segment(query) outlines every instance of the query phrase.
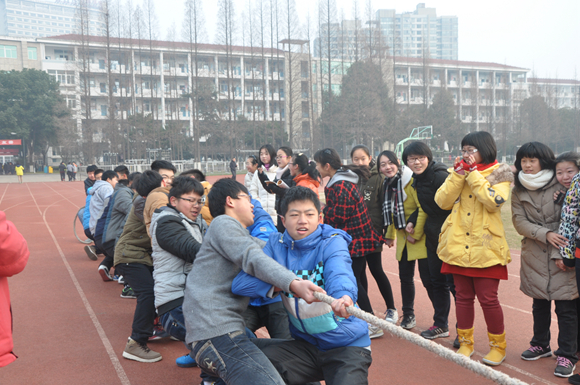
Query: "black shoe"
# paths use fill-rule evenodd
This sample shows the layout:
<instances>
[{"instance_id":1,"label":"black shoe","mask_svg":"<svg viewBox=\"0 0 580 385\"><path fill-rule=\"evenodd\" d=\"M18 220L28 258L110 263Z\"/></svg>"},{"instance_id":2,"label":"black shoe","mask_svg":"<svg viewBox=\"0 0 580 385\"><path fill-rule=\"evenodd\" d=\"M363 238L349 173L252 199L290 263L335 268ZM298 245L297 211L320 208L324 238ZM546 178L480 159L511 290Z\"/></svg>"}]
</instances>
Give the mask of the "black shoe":
<instances>
[{"instance_id":1,"label":"black shoe","mask_svg":"<svg viewBox=\"0 0 580 385\"><path fill-rule=\"evenodd\" d=\"M120 296L122 297L120 298L126 298L133 299L137 298L133 290L129 285L125 285Z\"/></svg>"},{"instance_id":2,"label":"black shoe","mask_svg":"<svg viewBox=\"0 0 580 385\"><path fill-rule=\"evenodd\" d=\"M576 374L569 377L568 378L568 382L571 384L576 385L580 385L580 374Z\"/></svg>"},{"instance_id":3,"label":"black shoe","mask_svg":"<svg viewBox=\"0 0 580 385\"><path fill-rule=\"evenodd\" d=\"M530 346L530 348L522 353L521 356L522 359L531 361L546 357L550 357L552 356L552 352L549 346L545 348L544 348L540 346Z\"/></svg>"},{"instance_id":4,"label":"black shoe","mask_svg":"<svg viewBox=\"0 0 580 385\"><path fill-rule=\"evenodd\" d=\"M460 347L459 336L457 335L453 343L453 347L456 349L459 349Z\"/></svg>"},{"instance_id":5,"label":"black shoe","mask_svg":"<svg viewBox=\"0 0 580 385\"><path fill-rule=\"evenodd\" d=\"M405 329L409 330L415 327L416 325L416 320L415 315L403 315L403 318L400 324L401 327Z\"/></svg>"},{"instance_id":6,"label":"black shoe","mask_svg":"<svg viewBox=\"0 0 580 385\"><path fill-rule=\"evenodd\" d=\"M575 365L568 359L564 357L558 356L557 359L557 366L556 366L554 374L555 376L567 378L572 376L575 369Z\"/></svg>"},{"instance_id":7,"label":"black shoe","mask_svg":"<svg viewBox=\"0 0 580 385\"><path fill-rule=\"evenodd\" d=\"M424 338L428 339L432 339L444 337L448 337L449 335L449 329L447 328L438 327L434 325L427 330L424 331L419 334Z\"/></svg>"}]
</instances>

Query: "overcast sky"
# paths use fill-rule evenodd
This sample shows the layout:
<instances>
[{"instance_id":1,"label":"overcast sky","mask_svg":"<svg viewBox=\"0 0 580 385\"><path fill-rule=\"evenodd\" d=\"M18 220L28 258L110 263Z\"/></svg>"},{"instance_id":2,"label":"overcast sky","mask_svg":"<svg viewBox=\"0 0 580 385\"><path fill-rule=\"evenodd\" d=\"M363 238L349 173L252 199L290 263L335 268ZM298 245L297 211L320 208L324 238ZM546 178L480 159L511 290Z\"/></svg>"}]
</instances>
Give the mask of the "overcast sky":
<instances>
[{"instance_id":1,"label":"overcast sky","mask_svg":"<svg viewBox=\"0 0 580 385\"><path fill-rule=\"evenodd\" d=\"M459 29L459 60L493 62L526 68L535 71L537 77L580 78L580 0L488 0L484 1L462 0L435 0L425 2L426 7L436 8L437 15L452 15L458 17ZM166 37L168 28L175 22L179 32L182 22L184 0L155 0L156 9L159 15L162 39ZM371 0L373 9L395 9L397 13L414 11L419 1L387 0ZM207 33L211 42L215 42L215 28L218 10L217 6L218 0L203 0ZM308 13L315 18L317 0L294 0L300 21L304 22ZM338 15L342 10L349 19L353 5L353 0L336 0ZM248 0L233 0L236 16L240 16ZM363 11L368 0L359 0L359 9Z\"/></svg>"}]
</instances>

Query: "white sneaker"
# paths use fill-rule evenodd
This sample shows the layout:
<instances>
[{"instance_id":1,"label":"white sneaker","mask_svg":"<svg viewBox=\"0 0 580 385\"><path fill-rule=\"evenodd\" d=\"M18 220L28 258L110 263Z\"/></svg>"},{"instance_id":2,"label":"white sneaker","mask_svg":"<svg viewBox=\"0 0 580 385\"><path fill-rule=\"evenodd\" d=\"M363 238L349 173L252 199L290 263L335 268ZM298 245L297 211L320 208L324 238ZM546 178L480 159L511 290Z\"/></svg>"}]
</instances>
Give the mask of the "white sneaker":
<instances>
[{"instance_id":1,"label":"white sneaker","mask_svg":"<svg viewBox=\"0 0 580 385\"><path fill-rule=\"evenodd\" d=\"M397 323L399 317L398 316L398 311L395 309L387 309L387 310L385 313L385 321L395 324Z\"/></svg>"},{"instance_id":2,"label":"white sneaker","mask_svg":"<svg viewBox=\"0 0 580 385\"><path fill-rule=\"evenodd\" d=\"M382 329L371 324L368 324L369 335L370 339L372 339L380 337L384 335L384 331Z\"/></svg>"},{"instance_id":3,"label":"white sneaker","mask_svg":"<svg viewBox=\"0 0 580 385\"><path fill-rule=\"evenodd\" d=\"M106 266L102 265L100 265L98 269L98 271L103 281L112 281L113 279L109 272L109 270Z\"/></svg>"}]
</instances>

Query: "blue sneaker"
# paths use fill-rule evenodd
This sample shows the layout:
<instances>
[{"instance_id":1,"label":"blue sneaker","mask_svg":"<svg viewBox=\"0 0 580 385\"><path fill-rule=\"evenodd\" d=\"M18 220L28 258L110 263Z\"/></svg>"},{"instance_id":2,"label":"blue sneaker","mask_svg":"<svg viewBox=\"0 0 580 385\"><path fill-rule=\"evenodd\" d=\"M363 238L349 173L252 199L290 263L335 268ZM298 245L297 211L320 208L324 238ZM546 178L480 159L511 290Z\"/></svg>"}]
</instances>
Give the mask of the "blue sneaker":
<instances>
[{"instance_id":1,"label":"blue sneaker","mask_svg":"<svg viewBox=\"0 0 580 385\"><path fill-rule=\"evenodd\" d=\"M197 367L197 364L193 358L188 354L185 355L176 359L176 363L178 367L184 368L188 368Z\"/></svg>"}]
</instances>

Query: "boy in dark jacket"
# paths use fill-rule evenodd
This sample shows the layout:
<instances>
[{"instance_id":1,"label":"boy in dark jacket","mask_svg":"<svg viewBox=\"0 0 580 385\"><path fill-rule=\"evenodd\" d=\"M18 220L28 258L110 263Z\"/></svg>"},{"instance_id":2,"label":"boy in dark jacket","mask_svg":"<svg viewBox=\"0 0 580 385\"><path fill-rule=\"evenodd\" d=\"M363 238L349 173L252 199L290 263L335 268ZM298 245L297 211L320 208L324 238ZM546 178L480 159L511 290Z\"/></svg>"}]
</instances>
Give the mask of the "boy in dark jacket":
<instances>
[{"instance_id":1,"label":"boy in dark jacket","mask_svg":"<svg viewBox=\"0 0 580 385\"><path fill-rule=\"evenodd\" d=\"M84 184L85 194L88 195L88 189L92 187L95 183L96 179L95 175L95 171L99 168L95 165L89 165L91 166L87 166L86 170L87 174L87 178L84 180ZM71 178L69 174L69 181L70 179Z\"/></svg>"},{"instance_id":2,"label":"boy in dark jacket","mask_svg":"<svg viewBox=\"0 0 580 385\"><path fill-rule=\"evenodd\" d=\"M136 187L138 195L133 201L133 206L123 230L115 248L114 263L116 271L123 275L125 281L133 290L137 298L137 302L132 327L132 331L123 353L123 357L141 362L156 362L162 359L161 354L149 349L147 345L148 338L153 336L154 321L157 315L155 310L154 297L153 265L151 255L151 240L147 233L143 217L143 212L146 196L153 190L161 185L163 178L157 171L149 170L143 173Z\"/></svg>"},{"instance_id":3,"label":"boy in dark jacket","mask_svg":"<svg viewBox=\"0 0 580 385\"><path fill-rule=\"evenodd\" d=\"M441 209L434 200L435 194L439 188L445 181L449 174L444 164L433 161L432 152L424 142L414 142L406 147L403 153L403 161L413 172L414 181L412 185L416 190L419 201L423 210L428 216L424 226L424 230L426 237L427 256L432 286L432 295L431 299L434 310L434 325L420 334L425 338L430 339L449 336L448 319L450 308L450 283L451 275L440 274L442 263L437 254L438 241L442 226L451 211Z\"/></svg>"},{"instance_id":4,"label":"boy in dark jacket","mask_svg":"<svg viewBox=\"0 0 580 385\"><path fill-rule=\"evenodd\" d=\"M331 306L320 302L308 304L295 298L291 293L283 292L282 299L290 320L290 330L294 340L259 339L254 341L271 361L287 384L297 384L324 380L328 385L349 384L367 384L368 370L372 362L367 322L348 315L346 308L357 301L357 284L351 268L351 259L347 248L351 238L346 232L319 223L321 212L318 197L312 190L302 187L290 188L282 201L280 214L286 228L285 234L273 233L264 249L265 253L303 278L310 280L337 300ZM232 293L244 296L265 296L275 290L272 286L242 272L237 276L232 285Z\"/></svg>"}]
</instances>

